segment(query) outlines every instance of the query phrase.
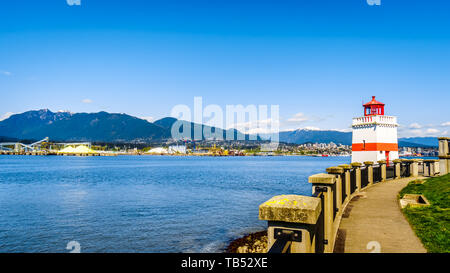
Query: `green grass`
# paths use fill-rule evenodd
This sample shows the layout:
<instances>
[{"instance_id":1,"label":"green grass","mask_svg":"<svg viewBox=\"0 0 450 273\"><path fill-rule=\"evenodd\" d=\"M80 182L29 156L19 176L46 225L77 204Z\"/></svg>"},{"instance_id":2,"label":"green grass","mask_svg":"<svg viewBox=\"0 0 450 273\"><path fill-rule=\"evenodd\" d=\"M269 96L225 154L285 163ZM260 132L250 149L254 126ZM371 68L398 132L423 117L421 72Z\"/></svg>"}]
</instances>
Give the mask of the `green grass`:
<instances>
[{"instance_id":1,"label":"green grass","mask_svg":"<svg viewBox=\"0 0 450 273\"><path fill-rule=\"evenodd\" d=\"M417 235L421 240L428 252L441 253L450 253L450 174L447 175L428 179L422 185L416 181L411 182L398 194L401 199L406 193L419 194L423 194L432 205L425 207L407 207L402 210Z\"/></svg>"}]
</instances>

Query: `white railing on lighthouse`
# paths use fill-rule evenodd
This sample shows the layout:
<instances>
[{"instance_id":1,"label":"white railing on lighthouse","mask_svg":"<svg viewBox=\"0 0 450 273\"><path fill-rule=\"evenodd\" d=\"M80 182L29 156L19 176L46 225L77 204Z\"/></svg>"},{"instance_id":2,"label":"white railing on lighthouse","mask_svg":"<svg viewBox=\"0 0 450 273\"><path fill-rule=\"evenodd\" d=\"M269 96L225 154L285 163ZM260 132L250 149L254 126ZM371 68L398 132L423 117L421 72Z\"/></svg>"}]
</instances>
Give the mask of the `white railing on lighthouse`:
<instances>
[{"instance_id":1,"label":"white railing on lighthouse","mask_svg":"<svg viewBox=\"0 0 450 273\"><path fill-rule=\"evenodd\" d=\"M398 125L397 122L397 118L393 116L375 115L371 116L367 116L355 118L353 118L353 122L352 124L353 126L369 124L381 124Z\"/></svg>"}]
</instances>

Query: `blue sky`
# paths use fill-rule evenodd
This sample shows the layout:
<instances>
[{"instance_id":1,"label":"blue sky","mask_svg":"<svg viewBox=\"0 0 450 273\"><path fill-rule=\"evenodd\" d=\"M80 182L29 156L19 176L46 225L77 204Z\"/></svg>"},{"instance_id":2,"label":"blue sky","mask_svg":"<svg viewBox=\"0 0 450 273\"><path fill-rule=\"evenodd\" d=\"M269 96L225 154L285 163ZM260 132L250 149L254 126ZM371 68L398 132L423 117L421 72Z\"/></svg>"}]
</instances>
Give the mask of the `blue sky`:
<instances>
[{"instance_id":1,"label":"blue sky","mask_svg":"<svg viewBox=\"0 0 450 273\"><path fill-rule=\"evenodd\" d=\"M140 117L162 118L169 115L172 107L178 104L193 105L194 96L203 96L203 104L217 104L224 107L228 104L279 104L282 129L309 128L348 130L352 117L363 115L361 101L370 101L372 94L386 104L386 114L399 116L400 136L426 136L449 135L450 125L450 3L446 1L432 1L381 0L381 6L369 6L365 0L313 1L216 0L112 1L81 0L81 6L69 6L65 0L43 1L1 1L0 6L0 116L34 109L67 110L74 112L92 112L103 111L125 113Z\"/></svg>"}]
</instances>

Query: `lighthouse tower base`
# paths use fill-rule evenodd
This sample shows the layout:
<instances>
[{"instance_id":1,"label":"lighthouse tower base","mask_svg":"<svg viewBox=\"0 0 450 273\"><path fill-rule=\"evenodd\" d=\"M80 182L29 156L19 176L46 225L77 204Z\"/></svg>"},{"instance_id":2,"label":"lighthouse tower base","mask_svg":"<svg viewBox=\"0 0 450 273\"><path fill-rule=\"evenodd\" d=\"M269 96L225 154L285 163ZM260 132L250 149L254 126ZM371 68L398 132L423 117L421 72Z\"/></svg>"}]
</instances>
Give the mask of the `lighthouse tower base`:
<instances>
[{"instance_id":1,"label":"lighthouse tower base","mask_svg":"<svg viewBox=\"0 0 450 273\"><path fill-rule=\"evenodd\" d=\"M392 151L388 152L384 151L353 151L352 154L352 163L354 162L358 162L362 163L366 161L371 161L375 162L381 160L392 161L399 158L399 156L398 151Z\"/></svg>"}]
</instances>

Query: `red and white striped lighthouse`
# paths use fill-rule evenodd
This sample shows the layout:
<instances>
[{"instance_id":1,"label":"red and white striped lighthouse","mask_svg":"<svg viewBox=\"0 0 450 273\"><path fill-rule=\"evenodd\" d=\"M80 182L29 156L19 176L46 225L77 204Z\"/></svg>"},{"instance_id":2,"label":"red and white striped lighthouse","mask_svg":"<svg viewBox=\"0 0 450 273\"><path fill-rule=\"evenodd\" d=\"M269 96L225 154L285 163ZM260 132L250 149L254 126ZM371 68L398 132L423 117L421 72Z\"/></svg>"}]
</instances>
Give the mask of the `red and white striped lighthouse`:
<instances>
[{"instance_id":1,"label":"red and white striped lighthouse","mask_svg":"<svg viewBox=\"0 0 450 273\"><path fill-rule=\"evenodd\" d=\"M385 160L388 162L398 158L397 118L393 116L384 116L384 108L385 104L375 100L375 96L372 96L372 100L364 105L364 117L353 118L352 129L353 127L352 144L352 162L360 162L371 161L376 162L380 160Z\"/></svg>"}]
</instances>

